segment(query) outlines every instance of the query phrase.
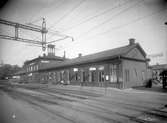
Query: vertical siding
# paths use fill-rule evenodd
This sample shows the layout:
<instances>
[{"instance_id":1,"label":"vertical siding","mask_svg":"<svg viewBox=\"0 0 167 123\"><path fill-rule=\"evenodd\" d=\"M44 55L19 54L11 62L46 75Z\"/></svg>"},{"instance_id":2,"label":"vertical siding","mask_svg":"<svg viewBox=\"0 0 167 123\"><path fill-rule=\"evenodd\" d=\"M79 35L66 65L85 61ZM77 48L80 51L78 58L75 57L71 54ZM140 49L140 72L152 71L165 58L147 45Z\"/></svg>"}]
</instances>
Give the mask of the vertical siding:
<instances>
[{"instance_id":1,"label":"vertical siding","mask_svg":"<svg viewBox=\"0 0 167 123\"><path fill-rule=\"evenodd\" d=\"M124 88L129 88L135 86L139 86L143 85L145 81L147 78L147 66L145 62L132 61L128 60L123 60L123 74ZM126 80L125 70L129 70L129 80L127 83Z\"/></svg>"},{"instance_id":2,"label":"vertical siding","mask_svg":"<svg viewBox=\"0 0 167 123\"><path fill-rule=\"evenodd\" d=\"M76 85L93 86L107 87L111 87L122 88L122 80L121 80L118 78L123 74L119 75L121 71L122 74L122 65L119 66L121 67L118 67L119 64L121 64L120 60L116 61L111 61L113 60L106 62L88 64L82 65L78 65L60 69L62 68L52 70L42 71L38 73L33 73L33 81L43 83L60 84L60 83ZM115 72L116 72L117 77L116 81L111 81L110 75L111 76L110 66L113 65L113 64L117 66L117 68ZM101 78L100 79L99 73L102 72L103 72L103 81L101 76ZM83 73L85 73L85 77L84 79ZM93 75L95 77L92 77L92 73ZM73 69L77 69L77 71L75 70ZM32 80L27 80L30 81ZM102 70L101 68L102 66ZM117 69L119 68L119 70ZM77 78L76 76L77 74Z\"/></svg>"}]
</instances>

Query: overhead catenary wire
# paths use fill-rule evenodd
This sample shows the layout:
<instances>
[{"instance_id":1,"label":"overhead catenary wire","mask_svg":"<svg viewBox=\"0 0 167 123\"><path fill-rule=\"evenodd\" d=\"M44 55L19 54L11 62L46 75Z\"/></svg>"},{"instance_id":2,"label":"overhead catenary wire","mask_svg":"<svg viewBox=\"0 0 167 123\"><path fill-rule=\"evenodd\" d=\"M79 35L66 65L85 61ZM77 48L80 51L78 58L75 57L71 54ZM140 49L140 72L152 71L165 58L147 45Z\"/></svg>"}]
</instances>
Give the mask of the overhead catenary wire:
<instances>
[{"instance_id":1,"label":"overhead catenary wire","mask_svg":"<svg viewBox=\"0 0 167 123\"><path fill-rule=\"evenodd\" d=\"M66 29L65 28L65 32L78 27L78 26L90 21L98 17L108 13L112 11L113 10L125 5L130 3L131 1L132 0L128 0L128 2L126 1L121 4L118 4L118 5L111 8L105 10L95 15L84 20L79 23L72 26Z\"/></svg>"},{"instance_id":2,"label":"overhead catenary wire","mask_svg":"<svg viewBox=\"0 0 167 123\"><path fill-rule=\"evenodd\" d=\"M50 34L51 36L46 38L49 40L49 38L54 37L52 36L64 37L62 38L66 37L71 38L73 42L74 38L73 40L72 36L66 35L58 31L54 31L53 29L49 29L49 31L47 28L48 32L47 34ZM35 27L37 28L41 28L43 27L30 23L27 24ZM38 39L39 41L39 37L35 36L37 40ZM33 36L31 35L30 35L31 37ZM59 40L59 39L58 38L58 40Z\"/></svg>"},{"instance_id":3,"label":"overhead catenary wire","mask_svg":"<svg viewBox=\"0 0 167 123\"><path fill-rule=\"evenodd\" d=\"M28 22L33 24L39 21L44 17L41 17L39 15L41 15L41 12L43 15L45 15L47 14L50 13L50 8L52 8L53 5L55 5L55 3L52 3L51 1L50 2L48 2L48 4L46 4L47 5L39 10L38 14L35 15L33 17L31 17L32 18L31 21ZM56 9L58 8L61 7L61 3L63 5L64 0L61 0L59 3L58 2L56 6L54 6L54 9L56 8ZM33 19L33 18L36 18L36 19ZM52 4L51 3L52 3ZM48 9L48 10L47 10ZM54 10L55 11L55 10ZM37 16L38 16L38 17Z\"/></svg>"},{"instance_id":4,"label":"overhead catenary wire","mask_svg":"<svg viewBox=\"0 0 167 123\"><path fill-rule=\"evenodd\" d=\"M163 11L166 11L167 9L161 9L155 12L153 12L149 14L143 16L133 20L127 23L114 27L113 27L108 30L103 32L97 33L94 35L90 35L92 36L87 37L87 40L90 40L88 39L93 38L97 36L104 35L107 33L110 33L111 31L119 29L127 26L135 23L145 19L149 19L148 18L156 15Z\"/></svg>"},{"instance_id":5,"label":"overhead catenary wire","mask_svg":"<svg viewBox=\"0 0 167 123\"><path fill-rule=\"evenodd\" d=\"M27 23L35 23L41 20L43 18L41 17L40 17L36 18L37 15L39 15L39 14L43 12L41 11L44 11L50 3L48 3L48 0L46 6L41 8L38 12L39 13L32 16L33 17L29 17L31 18L29 22ZM32 19L35 17L36 19Z\"/></svg>"},{"instance_id":6,"label":"overhead catenary wire","mask_svg":"<svg viewBox=\"0 0 167 123\"><path fill-rule=\"evenodd\" d=\"M77 37L82 37L86 35L86 34L91 32L93 30L97 29L101 26L107 23L108 23L112 22L110 21L116 18L118 16L126 12L127 11L128 11L133 8L134 8L139 4L143 2L143 0L139 0L141 1L135 2L135 4L133 4L129 7L124 9L115 15L110 17L110 18L106 20L95 26L94 26L87 31Z\"/></svg>"},{"instance_id":7,"label":"overhead catenary wire","mask_svg":"<svg viewBox=\"0 0 167 123\"><path fill-rule=\"evenodd\" d=\"M47 37L50 38L56 35L56 36L65 37L68 35L62 34L58 31L53 31L52 27L53 29L54 26L52 25L58 25L56 24L60 23L60 20L61 21L66 17L73 11L81 6L83 2L87 1L86 0L82 0L77 4L69 11L67 12L69 13L66 13L61 17L58 19L58 21L57 21L52 24L47 28L48 32L52 33L52 36ZM72 40L74 40L73 37ZM72 36L67 36L70 37Z\"/></svg>"},{"instance_id":8,"label":"overhead catenary wire","mask_svg":"<svg viewBox=\"0 0 167 123\"><path fill-rule=\"evenodd\" d=\"M50 36L46 38L50 39L55 36L61 37L65 38L63 37L66 37L73 39L71 40L74 41L73 37L69 35L64 34L59 31L55 31L52 29L48 29L50 30L46 29L48 30L48 34L50 34Z\"/></svg>"},{"instance_id":9,"label":"overhead catenary wire","mask_svg":"<svg viewBox=\"0 0 167 123\"><path fill-rule=\"evenodd\" d=\"M40 41L42 39L38 36L32 35L32 32L31 34L23 32L25 31L23 30L18 33L20 33L25 36L31 37L33 40L36 40Z\"/></svg>"},{"instance_id":10,"label":"overhead catenary wire","mask_svg":"<svg viewBox=\"0 0 167 123\"><path fill-rule=\"evenodd\" d=\"M58 9L61 8L65 4L66 0L60 0L60 3L55 6L52 5L54 10L48 10L49 11L44 13L45 15L48 15L46 16L47 17L49 18L50 15L52 16L52 12L58 11L56 9ZM52 7L49 7L49 9ZM53 11L51 12L51 11ZM51 18L52 18L52 17Z\"/></svg>"},{"instance_id":11,"label":"overhead catenary wire","mask_svg":"<svg viewBox=\"0 0 167 123\"><path fill-rule=\"evenodd\" d=\"M42 20L42 17L40 17L36 19L27 23L27 24L32 23L32 24L38 22Z\"/></svg>"},{"instance_id":12,"label":"overhead catenary wire","mask_svg":"<svg viewBox=\"0 0 167 123\"><path fill-rule=\"evenodd\" d=\"M130 3L131 0L128 0L128 2L126 1L121 4L119 4L116 6L106 10L101 13L89 18L85 20L81 23L79 24L82 24L93 19L98 17L99 16L100 16L109 12L112 12L110 11L120 7ZM76 8L74 7L73 11L77 9L79 6ZM58 32L55 33L51 32L50 30L49 33L50 31L52 34L56 34ZM83 1L80 3L78 4L81 5L81 3L85 2ZM54 35L51 36L47 38L50 38L54 36ZM52 28L47 29L49 30ZM64 31L63 30L63 32L64 32ZM60 33L59 32L59 34L60 34Z\"/></svg>"},{"instance_id":13,"label":"overhead catenary wire","mask_svg":"<svg viewBox=\"0 0 167 123\"><path fill-rule=\"evenodd\" d=\"M55 35L60 37L64 37L68 35L62 33L59 31L49 30L48 33L49 34L53 36L55 36ZM51 37L50 36L50 38L51 38Z\"/></svg>"},{"instance_id":14,"label":"overhead catenary wire","mask_svg":"<svg viewBox=\"0 0 167 123\"><path fill-rule=\"evenodd\" d=\"M146 19L150 17L160 13L161 12L165 10L163 9L161 9L155 12L153 12L150 14L140 17L129 22L115 27L113 27L106 31L99 33L98 33L90 37L93 37L99 35L104 35L102 34L108 33L114 30L119 29L123 27L125 27L129 25L133 24L144 19ZM166 8L165 11L167 10Z\"/></svg>"},{"instance_id":15,"label":"overhead catenary wire","mask_svg":"<svg viewBox=\"0 0 167 123\"><path fill-rule=\"evenodd\" d=\"M87 1L85 0L81 0L81 1L77 3L73 8L72 6L72 9L59 18L57 21L52 24L51 23L51 27L50 25L48 29L50 29L54 27L54 25L58 25L57 24L61 22L59 21L61 21L66 17L73 11L81 6L83 2Z\"/></svg>"},{"instance_id":16,"label":"overhead catenary wire","mask_svg":"<svg viewBox=\"0 0 167 123\"><path fill-rule=\"evenodd\" d=\"M23 36L28 36L29 38L29 36L34 39L31 40L35 40L38 39L39 41L38 37L35 37L35 38L30 34L21 32ZM42 45L36 44L26 44L26 46L30 46L42 48ZM61 48L55 48L59 50ZM52 42L51 41L51 43L52 43Z\"/></svg>"}]
</instances>

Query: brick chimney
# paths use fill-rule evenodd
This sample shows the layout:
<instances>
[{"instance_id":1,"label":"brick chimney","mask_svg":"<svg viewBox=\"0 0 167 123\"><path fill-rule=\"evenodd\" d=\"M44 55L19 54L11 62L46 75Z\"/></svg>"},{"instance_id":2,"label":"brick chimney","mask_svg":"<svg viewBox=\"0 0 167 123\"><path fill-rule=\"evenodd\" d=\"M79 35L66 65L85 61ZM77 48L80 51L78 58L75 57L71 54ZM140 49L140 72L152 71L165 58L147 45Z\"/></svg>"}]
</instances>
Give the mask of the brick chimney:
<instances>
[{"instance_id":1,"label":"brick chimney","mask_svg":"<svg viewBox=\"0 0 167 123\"><path fill-rule=\"evenodd\" d=\"M134 45L135 43L135 39L134 38L130 38L129 41L129 45Z\"/></svg>"}]
</instances>

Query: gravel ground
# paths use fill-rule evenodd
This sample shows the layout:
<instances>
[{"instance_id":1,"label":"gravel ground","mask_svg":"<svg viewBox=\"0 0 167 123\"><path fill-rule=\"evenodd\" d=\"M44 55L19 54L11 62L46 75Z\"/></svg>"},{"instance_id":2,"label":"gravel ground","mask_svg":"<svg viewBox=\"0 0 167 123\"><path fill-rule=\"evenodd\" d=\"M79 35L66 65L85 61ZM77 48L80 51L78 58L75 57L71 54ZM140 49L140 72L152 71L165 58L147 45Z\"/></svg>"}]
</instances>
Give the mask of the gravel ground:
<instances>
[{"instance_id":1,"label":"gravel ground","mask_svg":"<svg viewBox=\"0 0 167 123\"><path fill-rule=\"evenodd\" d=\"M68 122L77 123L113 123L117 122L124 123L124 122L133 123L139 122L140 123L148 123L146 122L155 123L165 123L167 120L167 111L164 106L167 102L167 98L166 93L154 92L150 92L141 90L129 89L122 90L110 88L87 87L73 86L70 85L66 86L58 85L60 86L55 86L51 85L38 87L36 84L34 88L31 84L31 86L11 86L0 86L0 110L0 123L70 123Z\"/></svg>"}]
</instances>

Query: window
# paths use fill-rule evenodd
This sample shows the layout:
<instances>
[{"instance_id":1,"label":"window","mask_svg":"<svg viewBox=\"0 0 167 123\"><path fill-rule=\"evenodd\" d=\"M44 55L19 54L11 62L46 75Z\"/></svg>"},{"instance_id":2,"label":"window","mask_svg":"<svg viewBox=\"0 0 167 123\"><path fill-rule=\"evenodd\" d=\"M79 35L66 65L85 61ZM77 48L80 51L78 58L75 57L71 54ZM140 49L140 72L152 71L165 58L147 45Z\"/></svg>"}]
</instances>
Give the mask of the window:
<instances>
[{"instance_id":1,"label":"window","mask_svg":"<svg viewBox=\"0 0 167 123\"><path fill-rule=\"evenodd\" d=\"M54 72L54 77L55 81L57 77L57 73L55 72Z\"/></svg>"},{"instance_id":2,"label":"window","mask_svg":"<svg viewBox=\"0 0 167 123\"><path fill-rule=\"evenodd\" d=\"M66 73L67 81L71 80L70 79L70 77L69 70L66 70Z\"/></svg>"},{"instance_id":3,"label":"window","mask_svg":"<svg viewBox=\"0 0 167 123\"><path fill-rule=\"evenodd\" d=\"M118 81L121 82L123 81L122 68L122 64L118 64L118 74L117 72L118 76Z\"/></svg>"},{"instance_id":4,"label":"window","mask_svg":"<svg viewBox=\"0 0 167 123\"><path fill-rule=\"evenodd\" d=\"M38 65L36 65L36 70L38 70Z\"/></svg>"},{"instance_id":5,"label":"window","mask_svg":"<svg viewBox=\"0 0 167 123\"><path fill-rule=\"evenodd\" d=\"M117 75L118 71L117 73L118 69L118 68L116 64L111 64L109 68L110 70L110 82L117 82Z\"/></svg>"},{"instance_id":6,"label":"window","mask_svg":"<svg viewBox=\"0 0 167 123\"><path fill-rule=\"evenodd\" d=\"M54 72L49 72L49 80L53 80L54 78Z\"/></svg>"},{"instance_id":7,"label":"window","mask_svg":"<svg viewBox=\"0 0 167 123\"><path fill-rule=\"evenodd\" d=\"M57 80L59 83L60 79L60 72L58 70L57 75Z\"/></svg>"},{"instance_id":8,"label":"window","mask_svg":"<svg viewBox=\"0 0 167 123\"><path fill-rule=\"evenodd\" d=\"M98 70L104 70L104 66L99 66Z\"/></svg>"},{"instance_id":9,"label":"window","mask_svg":"<svg viewBox=\"0 0 167 123\"><path fill-rule=\"evenodd\" d=\"M86 73L85 72L81 73L83 74L83 82L87 81L86 80Z\"/></svg>"},{"instance_id":10,"label":"window","mask_svg":"<svg viewBox=\"0 0 167 123\"><path fill-rule=\"evenodd\" d=\"M75 72L75 79L76 81L80 79L79 78L78 72Z\"/></svg>"},{"instance_id":11,"label":"window","mask_svg":"<svg viewBox=\"0 0 167 123\"><path fill-rule=\"evenodd\" d=\"M104 82L105 77L104 72L105 71L99 71L99 82Z\"/></svg>"},{"instance_id":12,"label":"window","mask_svg":"<svg viewBox=\"0 0 167 123\"><path fill-rule=\"evenodd\" d=\"M89 80L89 73L88 73L84 71L82 72L83 76L83 82L88 82Z\"/></svg>"},{"instance_id":13,"label":"window","mask_svg":"<svg viewBox=\"0 0 167 123\"><path fill-rule=\"evenodd\" d=\"M144 82L145 78L145 73L146 72L142 71L142 79Z\"/></svg>"},{"instance_id":14,"label":"window","mask_svg":"<svg viewBox=\"0 0 167 123\"><path fill-rule=\"evenodd\" d=\"M80 79L78 71L78 68L73 68L74 73L73 76L75 81L78 81Z\"/></svg>"},{"instance_id":15,"label":"window","mask_svg":"<svg viewBox=\"0 0 167 123\"><path fill-rule=\"evenodd\" d=\"M73 68L73 71L76 72L78 71L78 68Z\"/></svg>"},{"instance_id":16,"label":"window","mask_svg":"<svg viewBox=\"0 0 167 123\"><path fill-rule=\"evenodd\" d=\"M41 63L49 63L51 61L45 60L41 60Z\"/></svg>"},{"instance_id":17,"label":"window","mask_svg":"<svg viewBox=\"0 0 167 123\"><path fill-rule=\"evenodd\" d=\"M32 73L29 73L28 76L32 76Z\"/></svg>"},{"instance_id":18,"label":"window","mask_svg":"<svg viewBox=\"0 0 167 123\"><path fill-rule=\"evenodd\" d=\"M34 64L33 69L34 72L36 69Z\"/></svg>"},{"instance_id":19,"label":"window","mask_svg":"<svg viewBox=\"0 0 167 123\"><path fill-rule=\"evenodd\" d=\"M136 67L135 69L134 67L134 71L136 78L138 76L137 73Z\"/></svg>"},{"instance_id":20,"label":"window","mask_svg":"<svg viewBox=\"0 0 167 123\"><path fill-rule=\"evenodd\" d=\"M90 67L89 70L91 71L95 71L97 69L94 67Z\"/></svg>"},{"instance_id":21,"label":"window","mask_svg":"<svg viewBox=\"0 0 167 123\"><path fill-rule=\"evenodd\" d=\"M94 82L95 81L96 73L96 67L90 67L89 70L89 82Z\"/></svg>"},{"instance_id":22,"label":"window","mask_svg":"<svg viewBox=\"0 0 167 123\"><path fill-rule=\"evenodd\" d=\"M94 82L95 80L95 71L91 71L91 81Z\"/></svg>"},{"instance_id":23,"label":"window","mask_svg":"<svg viewBox=\"0 0 167 123\"><path fill-rule=\"evenodd\" d=\"M129 70L127 69L125 69L125 80L126 82L130 81L129 74Z\"/></svg>"},{"instance_id":24,"label":"window","mask_svg":"<svg viewBox=\"0 0 167 123\"><path fill-rule=\"evenodd\" d=\"M63 81L63 77L64 71L61 71L60 74L60 81Z\"/></svg>"}]
</instances>

